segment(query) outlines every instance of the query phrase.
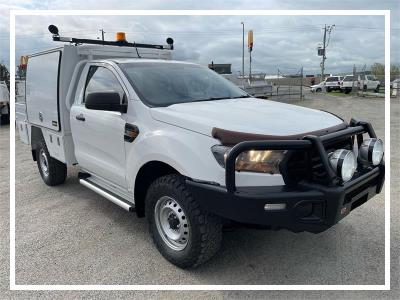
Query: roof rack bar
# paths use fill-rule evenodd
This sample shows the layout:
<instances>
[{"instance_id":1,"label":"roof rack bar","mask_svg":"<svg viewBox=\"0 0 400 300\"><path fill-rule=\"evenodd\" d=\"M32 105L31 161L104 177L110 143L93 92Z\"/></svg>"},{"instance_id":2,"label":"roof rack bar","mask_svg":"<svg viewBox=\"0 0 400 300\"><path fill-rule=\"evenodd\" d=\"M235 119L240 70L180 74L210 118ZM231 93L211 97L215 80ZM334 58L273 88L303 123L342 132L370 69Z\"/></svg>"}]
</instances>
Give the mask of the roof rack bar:
<instances>
[{"instance_id":1,"label":"roof rack bar","mask_svg":"<svg viewBox=\"0 0 400 300\"><path fill-rule=\"evenodd\" d=\"M144 48L148 48L164 50L172 50L173 48L173 44L165 45L141 44L143 43L132 43L125 41L107 41L99 40L85 39L75 38L65 37L61 37L57 35L53 35L53 41L66 42L68 42L78 44L90 44L101 45L116 46L125 47Z\"/></svg>"}]
</instances>

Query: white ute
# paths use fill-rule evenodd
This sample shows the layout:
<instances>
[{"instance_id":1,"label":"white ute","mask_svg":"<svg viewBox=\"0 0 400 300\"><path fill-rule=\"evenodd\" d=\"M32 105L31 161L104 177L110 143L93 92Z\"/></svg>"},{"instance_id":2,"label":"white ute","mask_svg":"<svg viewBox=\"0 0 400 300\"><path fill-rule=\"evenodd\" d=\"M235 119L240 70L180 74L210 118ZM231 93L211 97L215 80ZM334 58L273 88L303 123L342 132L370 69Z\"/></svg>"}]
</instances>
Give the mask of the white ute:
<instances>
[{"instance_id":1,"label":"white ute","mask_svg":"<svg viewBox=\"0 0 400 300\"><path fill-rule=\"evenodd\" d=\"M362 89L363 91L372 90L377 93L379 92L380 84L380 82L372 75L346 75L343 79L340 84L340 89L346 93L347 94L351 92L354 87L357 91Z\"/></svg>"},{"instance_id":2,"label":"white ute","mask_svg":"<svg viewBox=\"0 0 400 300\"><path fill-rule=\"evenodd\" d=\"M317 233L324 231L381 191L384 179L383 146L369 123L353 120L349 123L328 112L254 98L211 70L195 64L170 60L173 39L167 39L168 46L129 43L124 40L112 41L87 40L60 37L56 28L50 26L54 41L65 41L73 44L30 55L27 69L26 88L26 116L23 107L19 108L17 124L22 140L31 145L32 155L46 184L52 186L64 183L69 166L78 165L80 182L90 189L127 210L147 218L154 242L163 256L172 263L182 268L195 267L211 258L218 251L222 237L222 226L230 222Z\"/></svg>"}]
</instances>

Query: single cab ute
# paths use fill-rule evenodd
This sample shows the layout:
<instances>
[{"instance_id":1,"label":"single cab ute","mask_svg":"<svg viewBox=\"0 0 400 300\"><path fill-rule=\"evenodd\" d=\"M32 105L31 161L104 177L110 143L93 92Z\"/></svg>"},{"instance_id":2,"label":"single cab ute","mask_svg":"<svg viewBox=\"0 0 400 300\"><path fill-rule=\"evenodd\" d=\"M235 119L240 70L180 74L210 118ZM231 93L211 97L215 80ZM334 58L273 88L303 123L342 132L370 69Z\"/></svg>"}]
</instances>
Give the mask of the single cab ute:
<instances>
[{"instance_id":1,"label":"single cab ute","mask_svg":"<svg viewBox=\"0 0 400 300\"><path fill-rule=\"evenodd\" d=\"M228 221L232 222L316 233L325 231L382 190L384 179L383 145L368 122L353 120L348 122L330 113L287 104L254 98L212 70L192 63L171 60L172 39L168 39L168 46L130 43L122 39L115 41L103 41L60 37L57 30L51 28L54 40L72 43L58 48L30 55L27 68L25 110L21 108L17 124L22 140L31 146L32 156L45 183L50 186L63 184L69 166L78 165L81 184L125 209L147 218L155 245L167 260L182 268L195 267L211 258L218 251L222 238L222 226Z\"/></svg>"}]
</instances>

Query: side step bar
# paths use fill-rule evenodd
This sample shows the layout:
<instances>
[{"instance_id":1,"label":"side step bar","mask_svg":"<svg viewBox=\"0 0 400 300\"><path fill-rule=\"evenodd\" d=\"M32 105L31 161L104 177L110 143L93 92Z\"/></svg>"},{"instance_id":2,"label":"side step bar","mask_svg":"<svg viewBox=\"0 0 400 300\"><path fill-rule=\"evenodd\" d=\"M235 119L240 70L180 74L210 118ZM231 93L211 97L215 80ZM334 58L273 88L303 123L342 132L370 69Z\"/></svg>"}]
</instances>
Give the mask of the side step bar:
<instances>
[{"instance_id":1,"label":"side step bar","mask_svg":"<svg viewBox=\"0 0 400 300\"><path fill-rule=\"evenodd\" d=\"M128 211L131 212L135 211L135 206L123 200L117 196L112 194L98 186L93 183L92 183L85 179L79 179L79 182L86 187L109 200L115 204Z\"/></svg>"}]
</instances>

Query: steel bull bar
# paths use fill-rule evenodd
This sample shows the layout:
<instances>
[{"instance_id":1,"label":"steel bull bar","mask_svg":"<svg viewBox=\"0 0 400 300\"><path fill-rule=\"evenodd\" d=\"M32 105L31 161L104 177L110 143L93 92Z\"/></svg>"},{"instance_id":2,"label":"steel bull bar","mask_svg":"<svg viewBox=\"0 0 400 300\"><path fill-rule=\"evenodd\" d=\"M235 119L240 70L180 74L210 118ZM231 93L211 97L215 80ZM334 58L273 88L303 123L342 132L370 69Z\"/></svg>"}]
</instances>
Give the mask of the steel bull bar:
<instances>
[{"instance_id":1,"label":"steel bull bar","mask_svg":"<svg viewBox=\"0 0 400 300\"><path fill-rule=\"evenodd\" d=\"M353 210L363 204L381 191L384 181L384 162L376 166L368 167L351 180L344 183L336 174L330 165L326 148L351 137L353 143L361 144L363 140L363 134L368 134L370 138L376 138L375 132L369 123L351 120L348 128L321 136L309 135L297 140L275 140L247 141L236 144L231 150L226 158L225 173L226 187L223 186L191 180L186 181L194 196L199 202L202 208L226 219L247 224L253 224L275 228L285 228L294 232L304 231L318 233L326 230L335 224ZM242 152L250 150L287 150L312 151L315 156L320 157L321 167L325 172L325 181L317 182L307 179L281 186L264 186L236 187L235 178L236 172L235 167L236 159Z\"/></svg>"},{"instance_id":2,"label":"steel bull bar","mask_svg":"<svg viewBox=\"0 0 400 300\"><path fill-rule=\"evenodd\" d=\"M243 152L251 150L308 150L314 147L317 151L327 175L327 185L330 186L336 185L338 181L338 177L330 164L324 145L347 137L356 137L358 145L361 145L364 133L368 133L370 138L376 138L376 135L370 123L352 119L350 122L350 126L346 129L320 136L311 135L305 136L300 140L278 140L250 141L240 142L232 148L226 158L225 171L225 177L226 189L229 193L233 193L237 190L235 182L236 181L235 166L237 157Z\"/></svg>"}]
</instances>

